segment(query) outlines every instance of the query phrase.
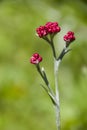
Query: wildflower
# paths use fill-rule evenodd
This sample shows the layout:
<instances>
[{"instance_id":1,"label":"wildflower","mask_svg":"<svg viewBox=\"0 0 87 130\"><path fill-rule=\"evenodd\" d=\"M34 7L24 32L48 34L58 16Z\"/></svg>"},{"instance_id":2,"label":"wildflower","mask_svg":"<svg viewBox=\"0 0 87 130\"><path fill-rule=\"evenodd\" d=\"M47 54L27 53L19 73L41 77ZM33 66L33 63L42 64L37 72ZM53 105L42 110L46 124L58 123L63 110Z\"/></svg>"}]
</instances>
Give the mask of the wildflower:
<instances>
[{"instance_id":1,"label":"wildflower","mask_svg":"<svg viewBox=\"0 0 87 130\"><path fill-rule=\"evenodd\" d=\"M36 29L37 34L40 38L44 38L43 37L49 34L55 34L59 32L60 32L61 28L59 27L57 22L48 22L43 26L41 26Z\"/></svg>"},{"instance_id":2,"label":"wildflower","mask_svg":"<svg viewBox=\"0 0 87 130\"><path fill-rule=\"evenodd\" d=\"M64 40L65 41L69 43L73 42L75 39L74 32L70 31L68 32L67 33L63 38Z\"/></svg>"},{"instance_id":3,"label":"wildflower","mask_svg":"<svg viewBox=\"0 0 87 130\"><path fill-rule=\"evenodd\" d=\"M36 29L37 35L41 38L47 35L47 30L45 26L41 26Z\"/></svg>"},{"instance_id":4,"label":"wildflower","mask_svg":"<svg viewBox=\"0 0 87 130\"><path fill-rule=\"evenodd\" d=\"M49 34L56 33L60 32L61 28L59 27L57 22L47 22L45 25L45 26L47 29L47 33Z\"/></svg>"},{"instance_id":5,"label":"wildflower","mask_svg":"<svg viewBox=\"0 0 87 130\"><path fill-rule=\"evenodd\" d=\"M37 53L34 53L30 59L30 63L34 64L38 64L42 61L42 57Z\"/></svg>"}]
</instances>

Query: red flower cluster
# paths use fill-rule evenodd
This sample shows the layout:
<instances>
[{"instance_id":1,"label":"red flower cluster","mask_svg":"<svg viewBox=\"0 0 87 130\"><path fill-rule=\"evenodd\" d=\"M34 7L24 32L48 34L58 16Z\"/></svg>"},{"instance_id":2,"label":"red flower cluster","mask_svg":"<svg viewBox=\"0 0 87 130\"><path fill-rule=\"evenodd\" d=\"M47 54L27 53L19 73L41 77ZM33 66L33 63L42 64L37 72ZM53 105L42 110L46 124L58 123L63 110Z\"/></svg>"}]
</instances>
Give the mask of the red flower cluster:
<instances>
[{"instance_id":1,"label":"red flower cluster","mask_svg":"<svg viewBox=\"0 0 87 130\"><path fill-rule=\"evenodd\" d=\"M68 32L67 33L63 38L65 42L66 41L68 43L70 43L75 40L74 32L70 31Z\"/></svg>"},{"instance_id":2,"label":"red flower cluster","mask_svg":"<svg viewBox=\"0 0 87 130\"><path fill-rule=\"evenodd\" d=\"M60 32L61 28L59 27L57 22L47 22L44 26L40 26L40 27L36 29L37 35L41 38L49 34L54 34Z\"/></svg>"},{"instance_id":3,"label":"red flower cluster","mask_svg":"<svg viewBox=\"0 0 87 130\"><path fill-rule=\"evenodd\" d=\"M45 26L40 26L40 27L36 29L37 34L41 39L42 37L47 35L47 30Z\"/></svg>"},{"instance_id":4,"label":"red flower cluster","mask_svg":"<svg viewBox=\"0 0 87 130\"><path fill-rule=\"evenodd\" d=\"M42 57L37 53L34 53L30 59L30 63L35 64L37 64L41 62L42 61Z\"/></svg>"},{"instance_id":5,"label":"red flower cluster","mask_svg":"<svg viewBox=\"0 0 87 130\"><path fill-rule=\"evenodd\" d=\"M44 36L47 36L49 33L52 37L53 39L53 36L57 33L61 31L61 29L58 24L57 22L47 22L44 26L40 26L36 29L37 35L41 38L45 38L43 39L47 38L47 37ZM65 34L63 38L66 44L66 49L70 44L70 43L74 41L75 39L74 32L70 31L66 33L66 36ZM37 53L34 53L30 59L30 63L34 64L38 64L42 61L42 57ZM46 41L49 42L50 41L50 42L51 44L52 40L51 42L50 40L48 36L48 38L47 40L49 40L49 41ZM52 50L53 48L53 53L55 51L53 47Z\"/></svg>"},{"instance_id":6,"label":"red flower cluster","mask_svg":"<svg viewBox=\"0 0 87 130\"><path fill-rule=\"evenodd\" d=\"M57 22L47 22L45 26L47 28L47 32L51 34L51 33L55 33L60 32L61 28L59 27Z\"/></svg>"}]
</instances>

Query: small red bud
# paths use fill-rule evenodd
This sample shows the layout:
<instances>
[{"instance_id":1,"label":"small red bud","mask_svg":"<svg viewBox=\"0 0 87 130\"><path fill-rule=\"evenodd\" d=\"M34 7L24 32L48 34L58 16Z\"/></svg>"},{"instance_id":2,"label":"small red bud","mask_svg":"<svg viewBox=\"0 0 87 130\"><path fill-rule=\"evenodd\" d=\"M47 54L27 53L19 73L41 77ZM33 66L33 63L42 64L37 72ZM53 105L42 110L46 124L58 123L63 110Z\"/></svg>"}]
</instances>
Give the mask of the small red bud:
<instances>
[{"instance_id":1,"label":"small red bud","mask_svg":"<svg viewBox=\"0 0 87 130\"><path fill-rule=\"evenodd\" d=\"M68 31L66 35L64 35L63 39L65 40L63 41L69 42L69 43L75 40L74 32L69 31L69 33Z\"/></svg>"},{"instance_id":2,"label":"small red bud","mask_svg":"<svg viewBox=\"0 0 87 130\"><path fill-rule=\"evenodd\" d=\"M37 53L35 53L31 56L30 61L30 63L35 64L37 64L41 62L42 61L42 57Z\"/></svg>"}]
</instances>

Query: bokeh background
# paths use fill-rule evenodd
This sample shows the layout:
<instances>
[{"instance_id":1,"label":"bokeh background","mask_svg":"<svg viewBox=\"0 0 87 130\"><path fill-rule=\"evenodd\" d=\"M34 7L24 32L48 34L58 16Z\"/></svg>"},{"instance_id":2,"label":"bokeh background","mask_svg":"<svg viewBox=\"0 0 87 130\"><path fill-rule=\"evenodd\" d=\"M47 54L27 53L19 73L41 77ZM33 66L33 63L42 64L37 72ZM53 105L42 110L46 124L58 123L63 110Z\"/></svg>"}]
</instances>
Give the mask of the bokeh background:
<instances>
[{"instance_id":1,"label":"bokeh background","mask_svg":"<svg viewBox=\"0 0 87 130\"><path fill-rule=\"evenodd\" d=\"M35 29L39 26L44 24L49 21L57 21L62 29L60 33L55 37L55 45L57 49L58 54L60 53L64 45L64 42L62 38L65 33L69 30L75 31L76 41L71 44L72 51L65 56L61 64L59 72L59 86L60 96L61 118L61 124L62 130L87 130L87 1L85 0L0 0L0 130L56 130L55 115L54 109L50 100L44 90L40 87L40 83L44 83L37 72L35 66L29 63L29 58L31 57L32 53L37 52L41 54L43 58L43 62L41 64L45 69L47 73L49 80L54 90L53 67L52 53L48 44L43 40L35 35Z\"/></svg>"}]
</instances>

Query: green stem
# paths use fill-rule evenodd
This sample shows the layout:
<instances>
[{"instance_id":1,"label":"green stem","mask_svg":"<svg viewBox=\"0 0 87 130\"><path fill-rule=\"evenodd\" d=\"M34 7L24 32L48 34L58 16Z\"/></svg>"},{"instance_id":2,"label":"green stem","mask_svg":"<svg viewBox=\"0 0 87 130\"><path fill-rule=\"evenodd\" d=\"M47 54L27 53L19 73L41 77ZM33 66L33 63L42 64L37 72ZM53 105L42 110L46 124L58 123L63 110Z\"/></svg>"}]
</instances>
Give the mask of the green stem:
<instances>
[{"instance_id":1,"label":"green stem","mask_svg":"<svg viewBox=\"0 0 87 130\"><path fill-rule=\"evenodd\" d=\"M50 97L54 105L58 105L56 103L56 99L53 91L52 88L51 88L48 80L46 74L43 67L42 71L39 64L36 64L36 66L37 70L44 81L47 87L47 88L42 85L41 86L43 87Z\"/></svg>"},{"instance_id":2,"label":"green stem","mask_svg":"<svg viewBox=\"0 0 87 130\"><path fill-rule=\"evenodd\" d=\"M43 75L39 64L36 64L36 66L37 70L44 81L45 81L46 85L47 85L46 81L44 80L44 76Z\"/></svg>"},{"instance_id":3,"label":"green stem","mask_svg":"<svg viewBox=\"0 0 87 130\"><path fill-rule=\"evenodd\" d=\"M44 81L50 92L54 97L54 94L51 88L48 80L46 74L44 70L42 72L40 66L41 65L37 64L36 65L37 70Z\"/></svg>"},{"instance_id":4,"label":"green stem","mask_svg":"<svg viewBox=\"0 0 87 130\"><path fill-rule=\"evenodd\" d=\"M56 59L56 54L53 42L51 45L51 46L53 53L54 58Z\"/></svg>"},{"instance_id":5,"label":"green stem","mask_svg":"<svg viewBox=\"0 0 87 130\"><path fill-rule=\"evenodd\" d=\"M51 47L52 49L53 55L55 58L56 60L56 53L53 41L53 36L50 35L50 39L47 37L43 37L43 39L47 41Z\"/></svg>"},{"instance_id":6,"label":"green stem","mask_svg":"<svg viewBox=\"0 0 87 130\"><path fill-rule=\"evenodd\" d=\"M56 53L53 41L53 38L50 34L51 43L52 44L50 44L52 49L54 58L56 59Z\"/></svg>"}]
</instances>

